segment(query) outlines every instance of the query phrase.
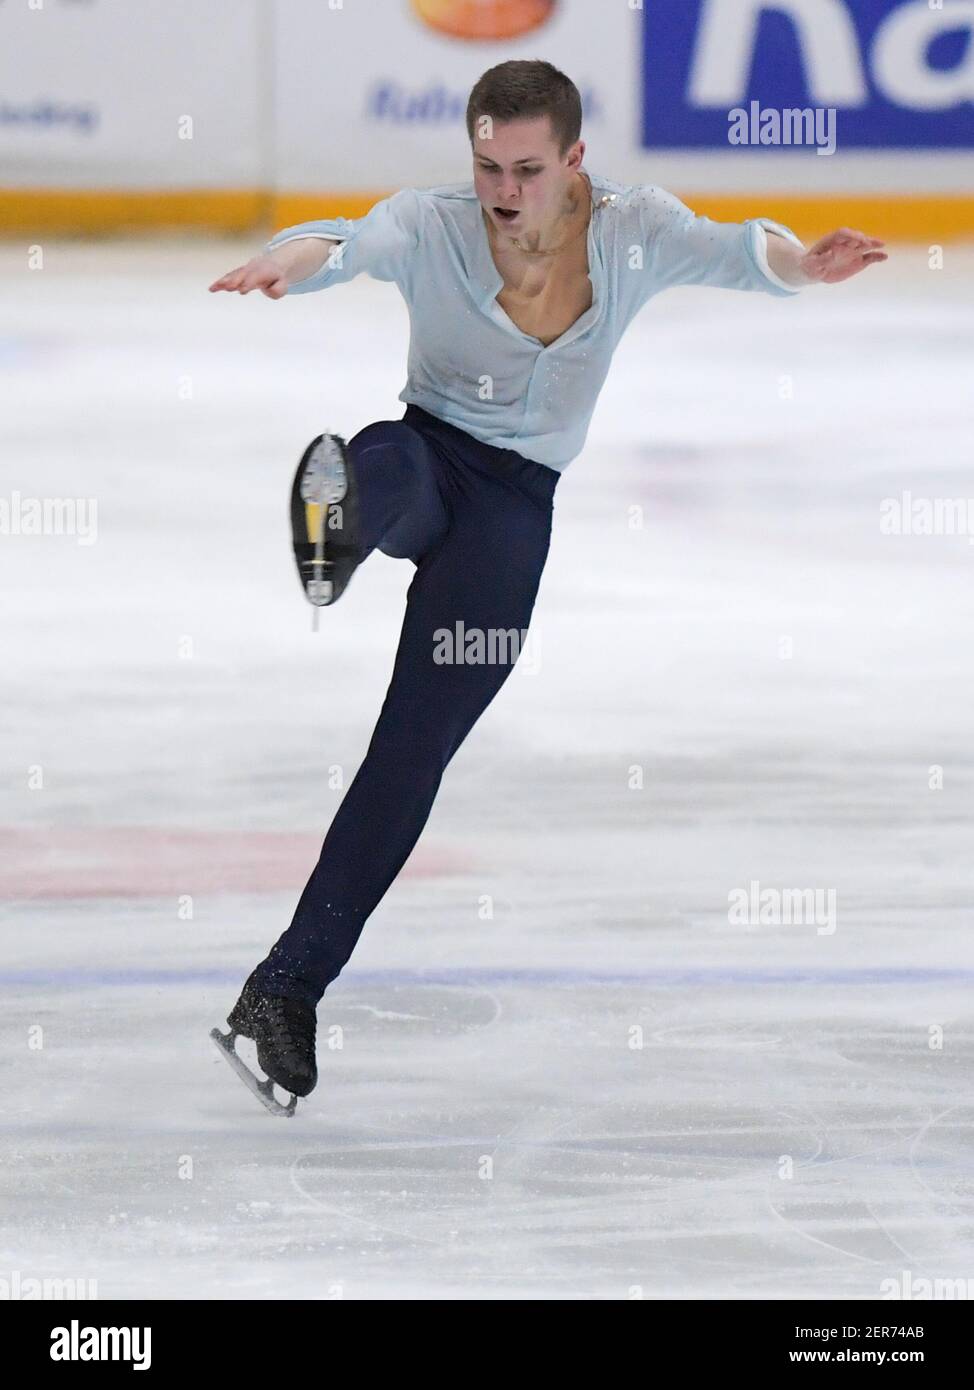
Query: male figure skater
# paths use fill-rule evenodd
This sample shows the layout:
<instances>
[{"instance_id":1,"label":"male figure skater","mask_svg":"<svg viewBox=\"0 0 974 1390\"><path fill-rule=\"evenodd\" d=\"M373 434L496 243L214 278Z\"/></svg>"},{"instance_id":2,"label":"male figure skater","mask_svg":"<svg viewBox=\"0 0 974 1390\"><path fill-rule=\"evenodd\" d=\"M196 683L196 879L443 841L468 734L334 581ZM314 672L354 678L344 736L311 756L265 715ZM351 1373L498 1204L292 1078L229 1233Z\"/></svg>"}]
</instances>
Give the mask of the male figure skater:
<instances>
[{"instance_id":1,"label":"male figure skater","mask_svg":"<svg viewBox=\"0 0 974 1390\"><path fill-rule=\"evenodd\" d=\"M887 258L879 240L842 228L807 249L790 230L763 217L729 225L696 216L673 195L653 186L625 186L584 172L581 99L573 81L545 61L510 61L486 71L471 92L466 119L474 163L472 184L398 192L357 220L312 221L279 232L262 253L209 288L280 297L320 290L364 272L397 285L410 308L411 336L403 418L369 425L348 442L322 435L306 451L291 491L295 557L307 597L319 607L339 597L357 565L375 548L415 563L393 675L367 753L330 826L323 849L290 925L250 976L229 1018L230 1034L213 1033L243 1075L233 1044L236 1033L253 1038L268 1081L255 1084L272 1110L272 1080L298 1097L314 1088L316 1004L349 958L365 922L401 869L426 823L446 765L509 674L515 661L437 661L437 631L525 632L549 546L553 497L560 473L580 452L615 347L631 319L652 296L673 285L698 284L788 296L813 283L838 283Z\"/></svg>"}]
</instances>

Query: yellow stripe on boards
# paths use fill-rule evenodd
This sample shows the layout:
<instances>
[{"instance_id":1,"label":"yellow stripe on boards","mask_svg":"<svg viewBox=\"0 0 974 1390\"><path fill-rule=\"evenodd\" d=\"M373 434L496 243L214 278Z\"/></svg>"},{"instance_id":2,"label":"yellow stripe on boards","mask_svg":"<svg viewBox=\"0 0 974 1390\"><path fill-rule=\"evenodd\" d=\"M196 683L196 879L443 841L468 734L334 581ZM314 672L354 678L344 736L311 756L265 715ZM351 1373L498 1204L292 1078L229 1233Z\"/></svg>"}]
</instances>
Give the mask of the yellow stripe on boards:
<instances>
[{"instance_id":1,"label":"yellow stripe on boards","mask_svg":"<svg viewBox=\"0 0 974 1390\"><path fill-rule=\"evenodd\" d=\"M338 217L360 218L387 193L279 193L257 190L89 190L0 188L0 236L20 236L91 234L124 234L129 231L183 229L245 234L260 239L274 231L305 221ZM770 192L724 194L698 193L673 186L673 190L695 211L720 221L739 222L762 215L785 223L807 242L843 225L889 240L907 240L930 244L974 236L974 196L941 194L799 195Z\"/></svg>"},{"instance_id":2,"label":"yellow stripe on boards","mask_svg":"<svg viewBox=\"0 0 974 1390\"><path fill-rule=\"evenodd\" d=\"M24 235L123 234L130 230L195 229L222 232L251 232L270 218L270 199L259 190L81 190L0 188L0 235Z\"/></svg>"},{"instance_id":3,"label":"yellow stripe on boards","mask_svg":"<svg viewBox=\"0 0 974 1390\"><path fill-rule=\"evenodd\" d=\"M790 227L808 244L841 226L861 231L884 240L904 240L929 244L974 236L974 197L941 195L921 196L878 195L860 196L798 196L785 194L761 193L750 195L679 194L698 213L719 221L741 222L755 216L768 216Z\"/></svg>"}]
</instances>

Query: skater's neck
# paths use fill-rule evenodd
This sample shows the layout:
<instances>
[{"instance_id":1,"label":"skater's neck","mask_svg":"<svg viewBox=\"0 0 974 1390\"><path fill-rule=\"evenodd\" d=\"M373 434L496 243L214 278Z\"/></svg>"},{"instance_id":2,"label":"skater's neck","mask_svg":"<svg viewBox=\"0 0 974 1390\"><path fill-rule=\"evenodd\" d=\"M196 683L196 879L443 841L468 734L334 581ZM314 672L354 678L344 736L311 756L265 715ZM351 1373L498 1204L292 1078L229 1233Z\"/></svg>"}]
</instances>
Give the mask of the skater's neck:
<instances>
[{"instance_id":1,"label":"skater's neck","mask_svg":"<svg viewBox=\"0 0 974 1390\"><path fill-rule=\"evenodd\" d=\"M554 257L577 240L587 229L590 220L592 204L591 181L583 171L577 170L570 176L550 210L542 219L538 227L510 237L492 227L489 219L484 218L493 233L494 244L504 251L510 249L532 258Z\"/></svg>"}]
</instances>

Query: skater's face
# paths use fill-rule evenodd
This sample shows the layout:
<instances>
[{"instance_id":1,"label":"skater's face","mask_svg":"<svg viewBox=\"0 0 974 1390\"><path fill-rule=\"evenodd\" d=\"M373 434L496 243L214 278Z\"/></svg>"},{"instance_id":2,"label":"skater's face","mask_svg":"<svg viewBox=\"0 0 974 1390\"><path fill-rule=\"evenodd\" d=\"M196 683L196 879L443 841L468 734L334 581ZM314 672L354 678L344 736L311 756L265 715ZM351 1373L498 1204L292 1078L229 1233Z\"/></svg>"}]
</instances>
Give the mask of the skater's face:
<instances>
[{"instance_id":1,"label":"skater's face","mask_svg":"<svg viewBox=\"0 0 974 1390\"><path fill-rule=\"evenodd\" d=\"M524 235L547 226L562 210L568 189L574 182L584 156L585 144L580 140L563 154L553 133L549 116L506 122L476 122L473 149L475 189L480 202L494 226L514 235Z\"/></svg>"}]
</instances>

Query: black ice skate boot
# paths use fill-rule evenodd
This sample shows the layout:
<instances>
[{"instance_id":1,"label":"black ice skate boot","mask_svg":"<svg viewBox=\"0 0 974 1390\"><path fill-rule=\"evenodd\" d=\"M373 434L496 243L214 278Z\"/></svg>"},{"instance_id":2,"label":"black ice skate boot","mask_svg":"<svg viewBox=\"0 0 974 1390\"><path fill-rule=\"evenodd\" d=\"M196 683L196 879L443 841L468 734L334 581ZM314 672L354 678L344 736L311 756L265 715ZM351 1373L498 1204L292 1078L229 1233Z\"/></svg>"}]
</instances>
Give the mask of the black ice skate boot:
<instances>
[{"instance_id":1,"label":"black ice skate boot","mask_svg":"<svg viewBox=\"0 0 974 1390\"><path fill-rule=\"evenodd\" d=\"M308 1096L318 1082L315 1055L316 1010L295 998L265 994L258 990L250 975L240 996L227 1018L230 1030L227 1035L214 1028L210 1035L247 1086L273 1114L293 1115L298 1096ZM258 1064L269 1079L260 1081L235 1051L235 1039L238 1034L256 1042ZM287 1106L282 1106L273 1095L273 1082L290 1092L291 1099Z\"/></svg>"},{"instance_id":2,"label":"black ice skate boot","mask_svg":"<svg viewBox=\"0 0 974 1390\"><path fill-rule=\"evenodd\" d=\"M293 545L299 576L309 602L317 608L332 604L341 596L361 558L359 534L359 499L354 466L348 455L344 440L338 435L327 433L316 437L307 448L297 469L291 492L290 510Z\"/></svg>"}]
</instances>

